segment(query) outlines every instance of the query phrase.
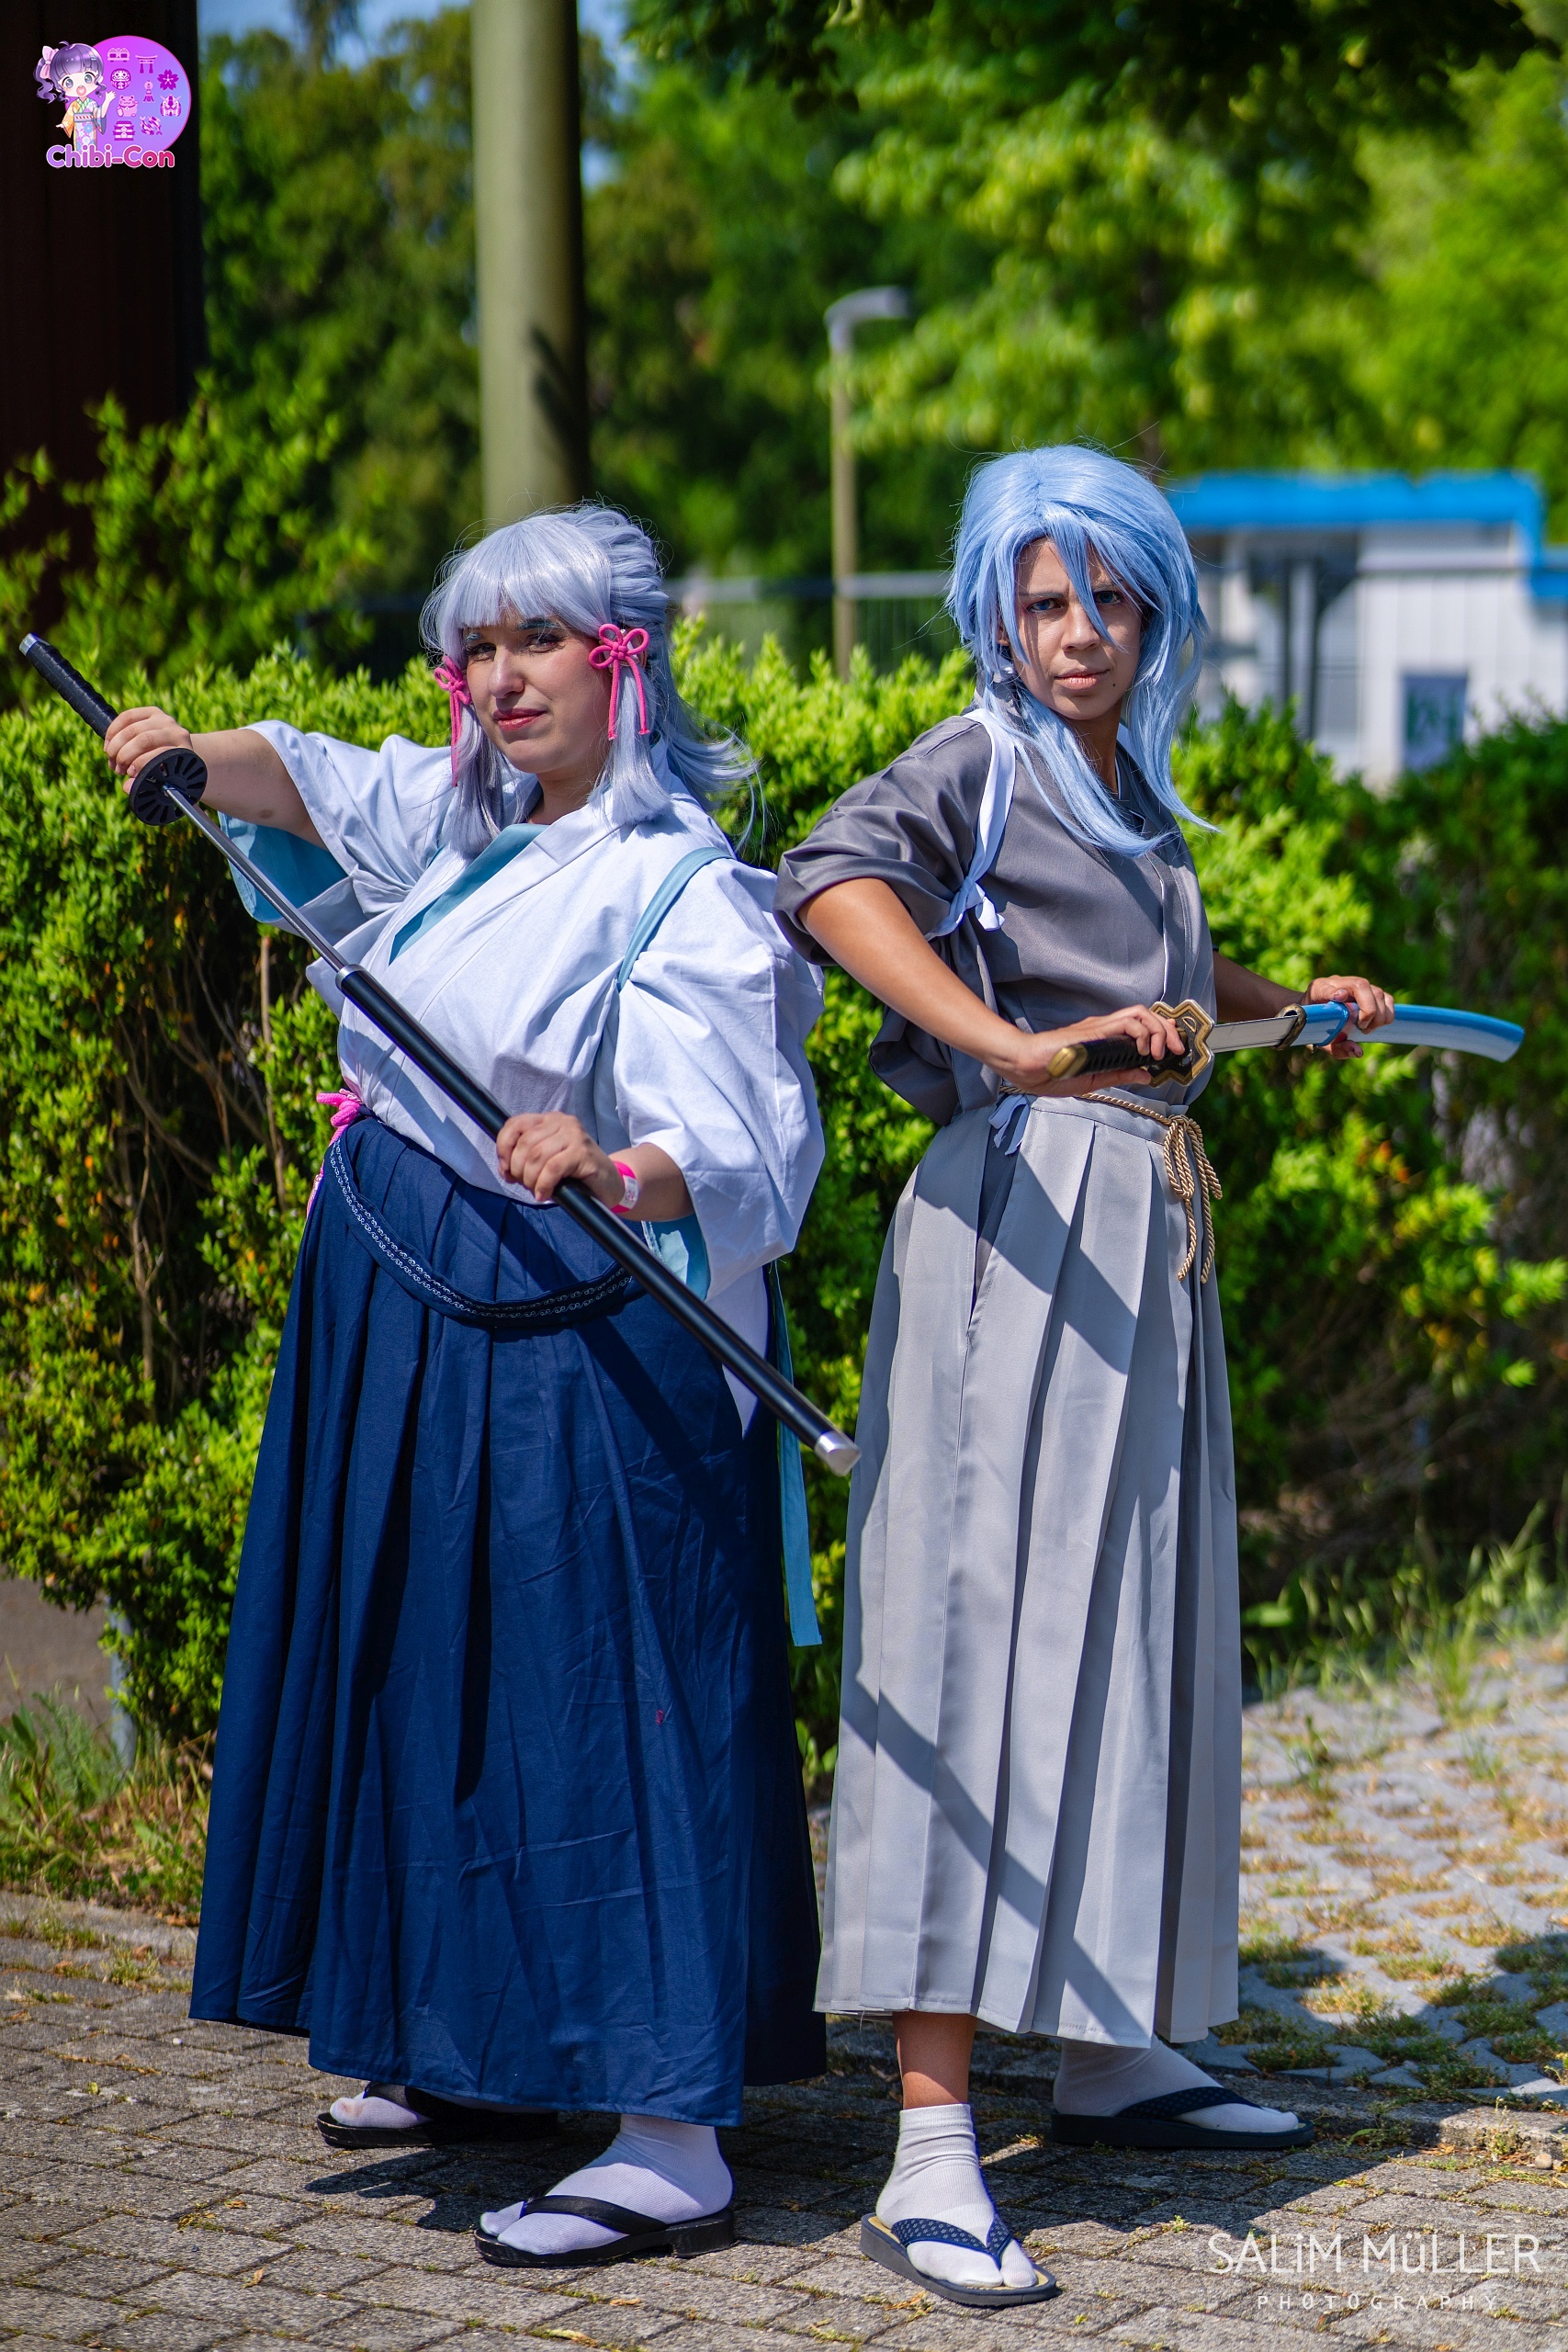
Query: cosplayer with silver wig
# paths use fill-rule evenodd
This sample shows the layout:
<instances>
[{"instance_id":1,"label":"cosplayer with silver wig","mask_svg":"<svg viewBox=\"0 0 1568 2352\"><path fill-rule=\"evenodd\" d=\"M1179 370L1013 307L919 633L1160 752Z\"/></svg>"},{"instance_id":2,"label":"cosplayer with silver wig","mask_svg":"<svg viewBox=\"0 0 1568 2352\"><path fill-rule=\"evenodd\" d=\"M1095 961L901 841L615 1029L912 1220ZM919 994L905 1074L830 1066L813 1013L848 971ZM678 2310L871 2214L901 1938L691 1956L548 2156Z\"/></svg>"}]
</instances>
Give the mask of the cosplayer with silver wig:
<instances>
[{"instance_id":1,"label":"cosplayer with silver wig","mask_svg":"<svg viewBox=\"0 0 1568 2352\"><path fill-rule=\"evenodd\" d=\"M292 900L516 1114L492 1142L335 992L330 972L311 974L341 1016L333 1135L307 1220L249 1510L220 1718L193 2015L309 2035L313 2065L365 2082L320 2118L333 2146L550 2138L560 2108L619 2118L605 2153L537 2198L485 2215L479 2251L502 2265L573 2265L728 2244L732 2189L714 2127L740 2120L742 2087L819 2072L825 2038L811 2006L818 1933L779 1589L783 1524L804 1527L798 1448L553 1200L569 1177L619 1214L756 1347L786 1355L773 1263L793 1245L823 1152L804 1041L821 1004L820 982L773 921L773 877L740 863L707 805L752 773L743 745L708 737L679 698L669 667L666 594L649 537L623 515L588 505L498 529L452 562L426 621L450 705L451 743L358 746L276 720L197 740L214 804L279 894L252 912L287 925ZM155 750L192 741L167 713L140 709L117 719L107 748L128 777ZM814 1639L807 1555L785 1563L795 1638Z\"/></svg>"},{"instance_id":2,"label":"cosplayer with silver wig","mask_svg":"<svg viewBox=\"0 0 1568 2352\"><path fill-rule=\"evenodd\" d=\"M503 616L551 615L588 639L614 641L640 629L646 641L635 659L602 662L613 679L609 756L602 784L615 825L629 827L662 815L678 790L710 807L751 778L755 763L731 737L716 741L700 728L675 686L669 651L669 596L649 535L612 509L582 506L566 513L546 513L489 534L474 547L451 558L423 610L421 635L441 662L444 681L462 675L464 631ZM465 857L478 854L502 827L516 786L516 772L463 705L455 749L456 799L446 838Z\"/></svg>"},{"instance_id":3,"label":"cosplayer with silver wig","mask_svg":"<svg viewBox=\"0 0 1568 2352\"><path fill-rule=\"evenodd\" d=\"M905 2102L896 2165L861 2233L862 2251L906 2280L977 2308L1037 2301L1053 2290L998 2215L977 2160L967 2085L976 2021L1060 2040L1053 2136L1114 2146L1277 2149L1310 2137L1292 2114L1242 2099L1177 2052L1236 2015L1241 1691L1234 1469L1211 1205L1220 1191L1190 1110L1201 1079L1050 1079L1065 1044L1130 1036L1153 1061L1183 1049L1170 1010L1186 998L1227 1020L1273 1013L1300 997L1213 952L1169 756L1204 644L1193 562L1169 505L1131 466L1072 446L1017 453L976 471L957 535L951 606L976 670L976 701L844 796L781 865L778 918L802 953L842 965L887 1007L872 1064L940 1129L898 1205L880 1271L865 1364L847 1544L842 1709L830 1835L819 2007L896 2018ZM1363 1029L1391 1016L1390 1000L1359 977L1326 976L1308 993L1354 1001Z\"/></svg>"}]
</instances>

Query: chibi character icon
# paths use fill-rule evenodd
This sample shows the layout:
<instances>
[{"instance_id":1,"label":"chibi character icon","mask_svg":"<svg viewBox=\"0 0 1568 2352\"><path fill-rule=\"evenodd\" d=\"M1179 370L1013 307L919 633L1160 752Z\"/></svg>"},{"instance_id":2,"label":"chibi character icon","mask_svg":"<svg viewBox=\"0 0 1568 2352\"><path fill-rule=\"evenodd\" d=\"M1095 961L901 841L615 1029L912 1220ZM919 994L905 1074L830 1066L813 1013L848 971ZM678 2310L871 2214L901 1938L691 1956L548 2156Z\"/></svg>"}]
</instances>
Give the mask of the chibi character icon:
<instances>
[{"instance_id":1,"label":"chibi character icon","mask_svg":"<svg viewBox=\"0 0 1568 2352\"><path fill-rule=\"evenodd\" d=\"M104 62L97 50L88 43L68 43L54 48L45 47L34 73L39 96L46 104L57 99L65 102L66 110L59 126L72 141L77 156L91 154L111 100L103 93Z\"/></svg>"}]
</instances>

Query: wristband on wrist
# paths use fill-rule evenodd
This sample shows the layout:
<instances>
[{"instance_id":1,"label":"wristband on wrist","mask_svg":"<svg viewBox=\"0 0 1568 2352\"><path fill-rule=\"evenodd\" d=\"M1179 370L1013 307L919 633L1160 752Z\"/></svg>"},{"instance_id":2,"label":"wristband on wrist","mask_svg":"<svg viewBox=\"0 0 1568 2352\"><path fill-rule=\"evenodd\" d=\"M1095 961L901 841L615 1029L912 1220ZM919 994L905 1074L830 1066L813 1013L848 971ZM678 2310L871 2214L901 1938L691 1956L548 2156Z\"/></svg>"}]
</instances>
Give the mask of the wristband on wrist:
<instances>
[{"instance_id":1,"label":"wristband on wrist","mask_svg":"<svg viewBox=\"0 0 1568 2352\"><path fill-rule=\"evenodd\" d=\"M625 1159L615 1159L611 1162L622 1178L624 1189L622 1199L615 1204L615 1214L633 1215L639 1200L642 1187L635 1170Z\"/></svg>"}]
</instances>

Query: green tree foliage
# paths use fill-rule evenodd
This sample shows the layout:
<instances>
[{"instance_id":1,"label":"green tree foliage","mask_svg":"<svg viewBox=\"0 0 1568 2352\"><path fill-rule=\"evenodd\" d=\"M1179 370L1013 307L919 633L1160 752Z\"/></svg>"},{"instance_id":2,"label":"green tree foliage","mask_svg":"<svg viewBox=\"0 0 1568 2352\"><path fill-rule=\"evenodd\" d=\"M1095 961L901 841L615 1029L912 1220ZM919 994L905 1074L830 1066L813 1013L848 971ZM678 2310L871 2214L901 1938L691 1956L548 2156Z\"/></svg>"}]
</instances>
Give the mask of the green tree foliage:
<instances>
[{"instance_id":1,"label":"green tree foliage","mask_svg":"<svg viewBox=\"0 0 1568 2352\"><path fill-rule=\"evenodd\" d=\"M1506 69L1538 44L1522 13L1495 0L1450 0L1435 9L1360 0L1300 0L1266 11L1224 1L1145 0L1132 9L1036 0L886 0L848 15L818 0L639 0L632 20L650 54L698 61L852 102L878 130L870 150L845 160L840 189L876 220L916 222L939 240L959 228L984 260L925 311L915 334L862 378L873 407L863 438L878 450L953 441L977 450L1074 435L1124 447L1152 468L1255 462L1320 452L1358 429L1346 353L1331 312L1363 284L1370 193L1360 150L1370 132L1452 128L1458 119L1454 76L1483 61Z\"/></svg>"},{"instance_id":2,"label":"green tree foliage","mask_svg":"<svg viewBox=\"0 0 1568 2352\"><path fill-rule=\"evenodd\" d=\"M734 86L717 95L687 72L656 71L604 116L599 138L614 166L586 203L593 462L596 489L654 524L676 564L784 574L826 572L829 548L825 306L843 291L871 282L897 282L940 292L970 265L964 238L901 220L876 223L845 197L837 168L870 137L869 124L842 111L804 120L777 90ZM868 563L920 566L937 560L945 545L966 460L942 442L902 450L866 473L862 526Z\"/></svg>"},{"instance_id":3,"label":"green tree foliage","mask_svg":"<svg viewBox=\"0 0 1568 2352\"><path fill-rule=\"evenodd\" d=\"M1112 0L869 0L849 11L833 0L633 0L632 25L651 53L769 79L813 96L838 83L858 28L929 25L946 48L987 49L1019 59L1021 71L1042 86L1063 90L1078 82L1112 99L1127 90L1171 128L1195 121L1211 130L1277 91L1304 115L1396 119L1444 109L1450 75L1483 58L1509 63L1549 32L1546 12L1521 10L1502 0L1285 0L1266 9L1226 0L1145 0L1127 7Z\"/></svg>"},{"instance_id":4,"label":"green tree foliage","mask_svg":"<svg viewBox=\"0 0 1568 2352\"><path fill-rule=\"evenodd\" d=\"M461 526L479 514L468 13L452 8L400 26L391 42L355 67L332 62L327 21L310 55L271 33L214 38L203 54L202 164L211 363L220 396L254 401L262 416L276 415L301 389L342 424L323 518L377 549L356 584L423 589Z\"/></svg>"},{"instance_id":5,"label":"green tree foliage","mask_svg":"<svg viewBox=\"0 0 1568 2352\"><path fill-rule=\"evenodd\" d=\"M119 669L136 660L168 674L214 661L250 666L279 639L296 636L310 608L333 605L376 557L374 544L333 515L332 463L342 428L305 390L283 390L265 417L249 399L223 400L208 384L183 418L131 435L117 402L107 399L99 412L101 476L93 484L62 484L66 503L85 512L84 548L73 562L65 532L0 560L0 622L11 645L36 624L46 596L60 607L51 636L81 663ZM11 475L0 494L0 526L24 525L34 498L52 479L46 452ZM343 651L364 634L344 615L323 633L333 650ZM28 684L28 673L7 663L0 691L6 699Z\"/></svg>"},{"instance_id":6,"label":"green tree foliage","mask_svg":"<svg viewBox=\"0 0 1568 2352\"><path fill-rule=\"evenodd\" d=\"M1368 240L1371 288L1341 322L1345 375L1355 387L1354 428L1340 435L1346 454L1410 467L1517 467L1536 473L1547 490L1556 531L1568 533L1568 327L1562 293L1568 268L1568 140L1562 71L1546 58L1530 57L1510 73L1477 72L1462 86L1463 136L1386 138L1369 143L1366 160L1374 199Z\"/></svg>"},{"instance_id":7,"label":"green tree foliage","mask_svg":"<svg viewBox=\"0 0 1568 2352\"><path fill-rule=\"evenodd\" d=\"M1563 1374L1561 1149L1537 1111L1562 999L1561 821L1568 728L1519 725L1380 802L1333 777L1280 718L1232 714L1184 747L1181 786L1219 829L1194 842L1220 944L1293 983L1324 967L1373 967L1398 986L1518 1008L1533 1041L1516 1065L1435 1072L1429 1057L1371 1057L1351 1068L1257 1056L1230 1062L1209 1088L1202 1117L1226 1193L1219 1216L1250 1600L1267 1606L1300 1577L1395 1566L1416 1542L1438 1582L1474 1541L1513 1532L1537 1496L1556 1502L1563 1445ZM209 851L189 833L137 828L110 787L96 743L54 705L0 718L0 1553L62 1602L106 1595L128 1618L132 1696L148 1722L182 1736L211 1723L251 1471L308 1191L326 1135L315 1091L333 1083L332 1029L290 942L257 935ZM829 1156L786 1282L804 1381L840 1417L853 1418L871 1295L887 1217L930 1131L872 1079L864 1059L877 1015L860 989L835 975L813 1046ZM772 648L750 668L727 645L695 639L683 650L684 685L700 709L747 732L763 763L769 861L833 797L967 697L962 662L839 682L820 663L805 681ZM440 741L446 712L422 668L385 688L275 658L249 677L196 673L181 684L181 712L199 729L269 715L372 744L392 730ZM797 1694L808 1755L825 1762L834 1736L844 1488L812 1472L818 1578L830 1644L797 1660Z\"/></svg>"},{"instance_id":8,"label":"green tree foliage","mask_svg":"<svg viewBox=\"0 0 1568 2352\"><path fill-rule=\"evenodd\" d=\"M1269 124L1226 148L1166 128L1132 107L1108 115L1084 88L1038 98L1011 59L953 60L926 29L886 49L856 85L877 137L840 169L842 194L880 220L923 224L935 238L964 232L985 264L926 306L912 328L861 367L862 443L876 451L947 441L982 451L1066 437L1106 445L1156 470L1265 460L1326 447L1348 423L1344 352L1323 311L1363 283L1356 241L1368 193L1346 147L1268 154Z\"/></svg>"}]
</instances>

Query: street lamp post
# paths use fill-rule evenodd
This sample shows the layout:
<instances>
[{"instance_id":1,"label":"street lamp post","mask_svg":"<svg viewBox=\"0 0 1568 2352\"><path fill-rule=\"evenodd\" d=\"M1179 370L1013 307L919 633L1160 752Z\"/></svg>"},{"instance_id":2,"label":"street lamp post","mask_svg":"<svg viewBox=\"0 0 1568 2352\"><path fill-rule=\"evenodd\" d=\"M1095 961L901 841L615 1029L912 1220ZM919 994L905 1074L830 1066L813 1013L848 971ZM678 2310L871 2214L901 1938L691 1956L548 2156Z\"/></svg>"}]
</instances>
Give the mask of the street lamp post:
<instances>
[{"instance_id":1,"label":"street lamp post","mask_svg":"<svg viewBox=\"0 0 1568 2352\"><path fill-rule=\"evenodd\" d=\"M851 439L850 362L855 330L863 322L875 319L902 319L911 314L908 291L893 286L861 289L837 300L824 312L830 354L831 445L830 492L834 662L840 678L849 675L856 633L855 599L842 591L859 569L854 456Z\"/></svg>"},{"instance_id":2,"label":"street lamp post","mask_svg":"<svg viewBox=\"0 0 1568 2352\"><path fill-rule=\"evenodd\" d=\"M571 503L587 492L587 465L577 15L575 0L472 0L472 41L475 212L483 501L488 524L509 523L542 506Z\"/></svg>"}]
</instances>

